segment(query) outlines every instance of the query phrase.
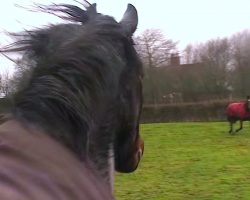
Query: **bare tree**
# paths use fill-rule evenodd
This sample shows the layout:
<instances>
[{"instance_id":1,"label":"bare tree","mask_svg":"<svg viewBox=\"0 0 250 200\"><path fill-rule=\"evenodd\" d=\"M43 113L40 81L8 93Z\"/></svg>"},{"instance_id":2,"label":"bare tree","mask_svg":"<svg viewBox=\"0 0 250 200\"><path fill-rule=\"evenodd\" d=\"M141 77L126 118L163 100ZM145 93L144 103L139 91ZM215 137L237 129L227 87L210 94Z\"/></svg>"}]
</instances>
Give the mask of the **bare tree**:
<instances>
[{"instance_id":1,"label":"bare tree","mask_svg":"<svg viewBox=\"0 0 250 200\"><path fill-rule=\"evenodd\" d=\"M200 55L201 51L204 47L204 44L188 44L184 50L182 54L183 54L183 58L182 59L184 64L191 64L198 63L202 62L201 59Z\"/></svg>"},{"instance_id":2,"label":"bare tree","mask_svg":"<svg viewBox=\"0 0 250 200\"><path fill-rule=\"evenodd\" d=\"M228 96L229 92L229 87L231 87L231 80L229 80L229 76L231 60L231 46L229 41L226 37L222 39L218 38L218 39L211 40L206 43L205 55L201 55L202 59L202 63L203 61L205 63L206 71L205 81L206 85L210 85L210 87L208 87L213 94L218 97L224 97Z\"/></svg>"},{"instance_id":3,"label":"bare tree","mask_svg":"<svg viewBox=\"0 0 250 200\"><path fill-rule=\"evenodd\" d=\"M249 89L250 81L249 77L250 71L250 30L246 30L232 36L231 38L232 48L232 55L234 70L233 76L234 80L234 84L235 94L240 97L245 97L245 96L250 94L250 87Z\"/></svg>"},{"instance_id":4,"label":"bare tree","mask_svg":"<svg viewBox=\"0 0 250 200\"><path fill-rule=\"evenodd\" d=\"M211 97L212 98L224 98L229 94L229 89L232 85L231 80L229 80L229 74L231 62L232 61L231 54L231 44L227 38L216 38L218 39L213 39L201 44L193 45L188 45L184 51L185 61L187 64L194 63L198 64L202 67L201 71L203 72L199 76L200 83L199 84L199 91L203 93L208 95L207 98ZM189 85L185 83L184 86L186 87ZM193 71L193 75L197 72ZM191 89L190 87L188 91Z\"/></svg>"},{"instance_id":5,"label":"bare tree","mask_svg":"<svg viewBox=\"0 0 250 200\"><path fill-rule=\"evenodd\" d=\"M135 40L137 51L142 59L145 68L144 89L144 95L149 102L152 103L157 104L157 103L161 97L161 89L160 85L161 85L163 80L157 72L156 67L163 65L167 65L169 62L171 53L176 49L176 43L169 39L166 39L162 32L157 29L147 29L142 34L135 38Z\"/></svg>"},{"instance_id":6,"label":"bare tree","mask_svg":"<svg viewBox=\"0 0 250 200\"><path fill-rule=\"evenodd\" d=\"M0 74L0 93L5 96L6 96L10 93L11 89L11 77L9 71L6 70L4 73Z\"/></svg>"},{"instance_id":7,"label":"bare tree","mask_svg":"<svg viewBox=\"0 0 250 200\"><path fill-rule=\"evenodd\" d=\"M157 67L161 65L165 65L169 63L171 53L175 51L176 51L176 45L177 43L169 39L167 39L159 29L146 29L142 34L135 38L136 46L137 50L141 57L144 63L144 65L150 68Z\"/></svg>"}]
</instances>

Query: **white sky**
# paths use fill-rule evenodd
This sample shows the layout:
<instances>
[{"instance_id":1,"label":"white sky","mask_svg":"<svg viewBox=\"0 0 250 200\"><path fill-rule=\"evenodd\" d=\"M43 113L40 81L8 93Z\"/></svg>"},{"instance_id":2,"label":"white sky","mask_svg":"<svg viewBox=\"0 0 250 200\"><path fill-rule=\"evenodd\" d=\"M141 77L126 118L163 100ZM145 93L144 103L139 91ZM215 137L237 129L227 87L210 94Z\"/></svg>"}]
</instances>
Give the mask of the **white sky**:
<instances>
[{"instance_id":1,"label":"white sky","mask_svg":"<svg viewBox=\"0 0 250 200\"><path fill-rule=\"evenodd\" d=\"M192 43L204 42L213 38L230 36L233 34L244 30L250 28L250 0L156 0L152 1L134 0L89 0L91 4L97 2L97 10L99 12L113 16L119 21L121 18L126 8L127 3L131 3L137 8L139 16L139 24L137 34L148 28L157 28L162 30L166 36L166 37L175 41L179 41L178 47L181 51L187 44ZM45 4L56 3L74 3L73 0L7 0L1 2L0 23L0 45L9 41L4 35L4 31L20 31L26 28L38 27L45 24L58 22L59 19L51 15L40 13L29 12L23 9L15 7L15 3L24 6L30 6L34 2ZM8 69L12 69L13 66L6 58L0 57L0 73Z\"/></svg>"}]
</instances>

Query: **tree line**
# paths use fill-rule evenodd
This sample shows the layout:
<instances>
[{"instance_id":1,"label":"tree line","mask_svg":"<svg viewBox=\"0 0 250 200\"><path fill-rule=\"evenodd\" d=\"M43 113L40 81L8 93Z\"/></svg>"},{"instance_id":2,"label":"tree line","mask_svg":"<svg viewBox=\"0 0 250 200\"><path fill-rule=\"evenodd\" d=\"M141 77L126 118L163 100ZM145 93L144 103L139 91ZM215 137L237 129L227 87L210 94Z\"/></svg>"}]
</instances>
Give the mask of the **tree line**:
<instances>
[{"instance_id":1,"label":"tree line","mask_svg":"<svg viewBox=\"0 0 250 200\"><path fill-rule=\"evenodd\" d=\"M218 99L241 99L250 94L250 77L250 30L246 30L235 34L229 37L212 39L203 43L197 44L189 44L183 51L179 51L176 46L177 42L167 38L159 29L149 29L134 38L136 48L143 62L144 68L144 78L143 82L144 90L144 100L145 104L160 104L171 103L194 102ZM15 74L11 77L8 72L0 76L0 94L7 94L14 90L18 79L26 76L21 76L29 67L25 61L17 61ZM180 63L177 62L180 58Z\"/></svg>"},{"instance_id":2,"label":"tree line","mask_svg":"<svg viewBox=\"0 0 250 200\"><path fill-rule=\"evenodd\" d=\"M237 99L243 99L250 94L250 77L250 30L246 30L235 34L229 37L212 39L203 43L197 44L190 44L180 53L176 48L176 42L165 38L163 34L158 30L151 29L146 31L136 38L137 50L143 61L145 70L144 85L144 97L145 103L150 104L175 103L182 102L196 102L201 101L226 99L230 100ZM176 57L181 59L180 63L176 62Z\"/></svg>"}]
</instances>

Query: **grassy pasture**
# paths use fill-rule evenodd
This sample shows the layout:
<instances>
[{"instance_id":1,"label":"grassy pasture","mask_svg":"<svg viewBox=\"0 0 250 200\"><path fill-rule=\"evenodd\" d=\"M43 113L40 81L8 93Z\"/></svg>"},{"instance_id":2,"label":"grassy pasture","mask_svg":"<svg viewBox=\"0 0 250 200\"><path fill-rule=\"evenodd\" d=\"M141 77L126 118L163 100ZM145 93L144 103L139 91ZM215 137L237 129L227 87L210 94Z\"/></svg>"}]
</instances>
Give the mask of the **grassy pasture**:
<instances>
[{"instance_id":1,"label":"grassy pasture","mask_svg":"<svg viewBox=\"0 0 250 200\"><path fill-rule=\"evenodd\" d=\"M250 126L249 122L244 122L244 127L242 131L233 136L228 134L228 124L225 122L218 122L200 123L185 123L145 124L141 126L141 130L145 143L145 152L144 157L138 169L135 173L127 174L116 174L116 181L115 190L117 200L182 200L186 199L195 200L216 200L218 199L229 200L250 199Z\"/></svg>"}]
</instances>

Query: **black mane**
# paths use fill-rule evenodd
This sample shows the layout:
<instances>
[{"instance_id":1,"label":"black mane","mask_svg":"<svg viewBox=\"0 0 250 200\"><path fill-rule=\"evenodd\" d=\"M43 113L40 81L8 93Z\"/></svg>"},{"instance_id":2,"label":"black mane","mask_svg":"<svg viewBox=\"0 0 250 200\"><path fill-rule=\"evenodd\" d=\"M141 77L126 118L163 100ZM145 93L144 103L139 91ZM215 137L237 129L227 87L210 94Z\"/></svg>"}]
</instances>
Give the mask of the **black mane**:
<instances>
[{"instance_id":1,"label":"black mane","mask_svg":"<svg viewBox=\"0 0 250 200\"><path fill-rule=\"evenodd\" d=\"M128 79L135 79L132 74L141 74L141 64L132 45L132 38L126 34L119 23L111 17L100 14L90 10L86 11L78 7L64 4L45 7L40 6L40 9L58 15L58 13L63 14L59 16L72 22L67 24L52 25L44 29L39 29L31 31L27 31L21 34L15 34L17 41L7 48L2 50L2 52L12 52L21 51L25 60L32 65L29 70L29 76L22 79L21 86L13 96L13 112L14 117L28 125L30 122L47 131L51 136L56 138L65 144L78 155L81 159L85 159L86 148L89 146L87 137L96 137L95 132L102 130L109 131L104 129L110 126L111 122L115 128L117 118L112 113L114 109L119 110L120 104L114 100L118 98L121 87L125 87ZM104 135L99 136L99 141L102 142L110 143L111 138ZM129 62L134 63L131 67ZM133 67L135 62L137 67Z\"/></svg>"}]
</instances>

